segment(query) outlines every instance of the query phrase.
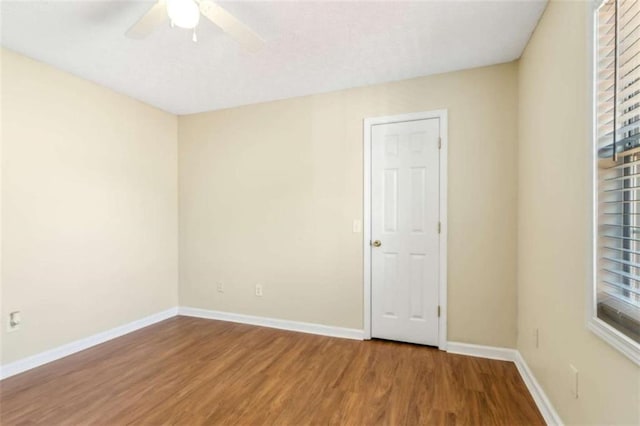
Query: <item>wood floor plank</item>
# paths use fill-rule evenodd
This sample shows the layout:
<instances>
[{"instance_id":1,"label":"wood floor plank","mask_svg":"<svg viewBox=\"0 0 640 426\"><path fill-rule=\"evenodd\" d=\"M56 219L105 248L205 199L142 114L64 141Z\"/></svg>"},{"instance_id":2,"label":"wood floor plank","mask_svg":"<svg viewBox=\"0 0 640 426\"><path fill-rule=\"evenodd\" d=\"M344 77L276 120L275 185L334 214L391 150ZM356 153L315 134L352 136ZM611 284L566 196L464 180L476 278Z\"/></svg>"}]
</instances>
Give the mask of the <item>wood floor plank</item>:
<instances>
[{"instance_id":1,"label":"wood floor plank","mask_svg":"<svg viewBox=\"0 0 640 426\"><path fill-rule=\"evenodd\" d=\"M385 341L354 341L188 317L176 317L0 382L0 424L5 425L32 424L61 425L148 425L451 425L540 425L544 422L513 363L448 354L433 348Z\"/></svg>"}]
</instances>

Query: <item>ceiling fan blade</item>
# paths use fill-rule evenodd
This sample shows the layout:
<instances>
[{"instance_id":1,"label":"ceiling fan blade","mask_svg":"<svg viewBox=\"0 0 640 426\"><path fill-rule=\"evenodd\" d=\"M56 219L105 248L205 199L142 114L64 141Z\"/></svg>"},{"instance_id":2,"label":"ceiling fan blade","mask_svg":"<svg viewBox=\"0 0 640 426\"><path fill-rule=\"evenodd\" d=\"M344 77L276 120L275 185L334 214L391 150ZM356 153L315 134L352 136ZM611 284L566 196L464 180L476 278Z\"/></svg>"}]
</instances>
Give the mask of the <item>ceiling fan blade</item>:
<instances>
[{"instance_id":1,"label":"ceiling fan blade","mask_svg":"<svg viewBox=\"0 0 640 426\"><path fill-rule=\"evenodd\" d=\"M146 37L168 18L165 0L158 0L147 12L147 13L128 29L125 36L132 38L141 39Z\"/></svg>"},{"instance_id":2,"label":"ceiling fan blade","mask_svg":"<svg viewBox=\"0 0 640 426\"><path fill-rule=\"evenodd\" d=\"M200 3L200 10L202 14L225 32L235 39L245 49L249 51L256 51L262 48L264 44L264 40L248 27L248 26L241 22L230 13L210 0L202 0Z\"/></svg>"}]
</instances>

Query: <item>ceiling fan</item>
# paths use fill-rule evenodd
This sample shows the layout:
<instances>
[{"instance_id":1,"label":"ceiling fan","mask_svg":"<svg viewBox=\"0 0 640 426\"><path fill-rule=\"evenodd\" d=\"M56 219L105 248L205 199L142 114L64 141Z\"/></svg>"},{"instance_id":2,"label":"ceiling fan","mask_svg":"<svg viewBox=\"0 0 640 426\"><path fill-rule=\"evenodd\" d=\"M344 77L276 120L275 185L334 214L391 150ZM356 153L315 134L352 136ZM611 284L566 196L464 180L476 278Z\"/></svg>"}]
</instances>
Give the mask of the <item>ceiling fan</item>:
<instances>
[{"instance_id":1,"label":"ceiling fan","mask_svg":"<svg viewBox=\"0 0 640 426\"><path fill-rule=\"evenodd\" d=\"M240 21L225 9L210 0L158 0L126 33L127 37L138 39L144 38L150 34L159 26L169 19L172 26L193 30L193 42L197 41L195 29L199 23L201 15L208 19L237 41L243 48L251 52L259 50L264 45L264 40L246 25Z\"/></svg>"}]
</instances>

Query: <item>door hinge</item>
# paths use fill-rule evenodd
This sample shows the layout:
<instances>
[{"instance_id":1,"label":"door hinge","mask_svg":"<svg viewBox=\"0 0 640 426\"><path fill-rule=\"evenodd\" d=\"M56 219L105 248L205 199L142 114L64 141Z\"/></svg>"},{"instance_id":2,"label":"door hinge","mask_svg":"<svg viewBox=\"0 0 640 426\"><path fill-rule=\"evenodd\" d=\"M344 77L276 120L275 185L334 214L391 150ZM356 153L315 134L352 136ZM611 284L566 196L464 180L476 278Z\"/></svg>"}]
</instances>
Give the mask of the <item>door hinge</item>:
<instances>
[{"instance_id":1,"label":"door hinge","mask_svg":"<svg viewBox=\"0 0 640 426\"><path fill-rule=\"evenodd\" d=\"M437 310L438 317L442 316L441 315L441 309L439 304Z\"/></svg>"},{"instance_id":2,"label":"door hinge","mask_svg":"<svg viewBox=\"0 0 640 426\"><path fill-rule=\"evenodd\" d=\"M438 144L438 149L441 149L442 145L442 141L441 137L439 137Z\"/></svg>"},{"instance_id":3,"label":"door hinge","mask_svg":"<svg viewBox=\"0 0 640 426\"><path fill-rule=\"evenodd\" d=\"M441 222L438 222L438 227L437 227L439 235L441 232Z\"/></svg>"}]
</instances>

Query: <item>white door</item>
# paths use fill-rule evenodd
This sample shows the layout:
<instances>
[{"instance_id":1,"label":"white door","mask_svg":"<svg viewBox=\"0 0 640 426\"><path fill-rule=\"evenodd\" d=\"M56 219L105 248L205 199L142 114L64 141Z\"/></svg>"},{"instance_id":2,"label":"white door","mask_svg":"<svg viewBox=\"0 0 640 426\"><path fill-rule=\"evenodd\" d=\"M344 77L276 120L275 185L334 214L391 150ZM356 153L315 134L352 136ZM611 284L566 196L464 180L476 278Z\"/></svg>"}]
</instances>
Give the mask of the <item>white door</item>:
<instances>
[{"instance_id":1,"label":"white door","mask_svg":"<svg viewBox=\"0 0 640 426\"><path fill-rule=\"evenodd\" d=\"M371 204L372 210L371 224L372 246L371 270L372 286L371 337L438 346L439 220L439 119L435 118L372 126Z\"/></svg>"}]
</instances>

